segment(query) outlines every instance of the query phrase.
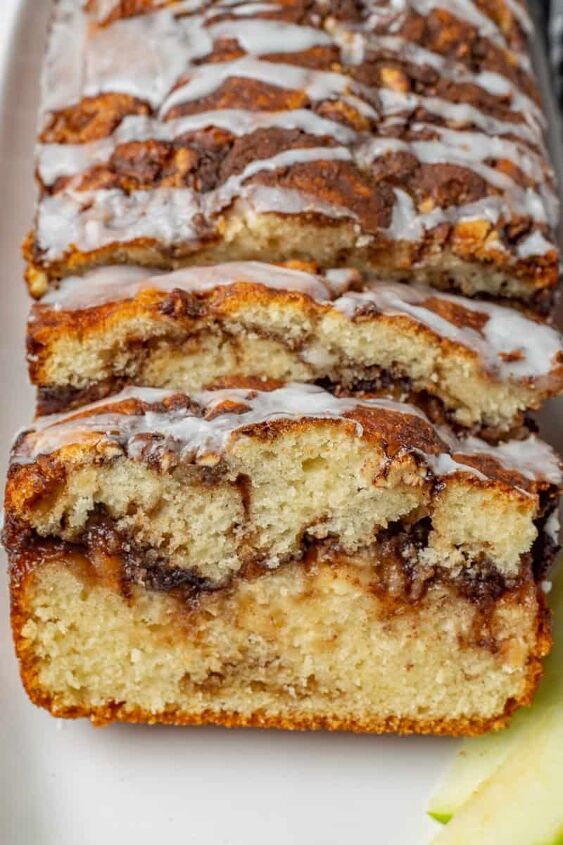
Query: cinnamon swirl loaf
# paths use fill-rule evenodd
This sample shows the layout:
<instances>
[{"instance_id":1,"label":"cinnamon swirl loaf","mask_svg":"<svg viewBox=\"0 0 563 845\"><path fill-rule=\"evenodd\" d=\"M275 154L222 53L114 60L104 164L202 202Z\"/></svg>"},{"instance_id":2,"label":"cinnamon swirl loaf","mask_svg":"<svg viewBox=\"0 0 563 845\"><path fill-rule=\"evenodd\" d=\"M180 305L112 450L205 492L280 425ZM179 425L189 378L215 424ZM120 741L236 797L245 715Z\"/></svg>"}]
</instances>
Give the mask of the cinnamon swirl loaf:
<instances>
[{"instance_id":1,"label":"cinnamon swirl loaf","mask_svg":"<svg viewBox=\"0 0 563 845\"><path fill-rule=\"evenodd\" d=\"M502 726L533 695L551 639L543 592L557 544L557 504L562 472L553 451L532 432L526 415L562 389L561 341L549 321L558 273L556 184L544 145L545 122L528 52L530 21L519 0L55 0L44 75L37 163L39 198L34 225L24 247L29 289L36 299L28 326L28 360L40 415L14 446L6 492L4 541L9 555L13 629L23 680L31 699L57 716L131 721L472 734Z\"/></svg>"},{"instance_id":2,"label":"cinnamon swirl loaf","mask_svg":"<svg viewBox=\"0 0 563 845\"><path fill-rule=\"evenodd\" d=\"M475 734L504 723L516 706L530 701L550 641L541 585L550 558L560 471L552 451L533 436L492 447L475 437L462 443L438 430L413 406L388 400L337 398L315 386L293 385L267 392L242 388L188 395L135 388L74 413L42 419L16 443L7 485L5 539L10 559L14 633L24 681L32 700L60 716L88 716L100 724L111 720L339 728Z\"/></svg>"}]
</instances>

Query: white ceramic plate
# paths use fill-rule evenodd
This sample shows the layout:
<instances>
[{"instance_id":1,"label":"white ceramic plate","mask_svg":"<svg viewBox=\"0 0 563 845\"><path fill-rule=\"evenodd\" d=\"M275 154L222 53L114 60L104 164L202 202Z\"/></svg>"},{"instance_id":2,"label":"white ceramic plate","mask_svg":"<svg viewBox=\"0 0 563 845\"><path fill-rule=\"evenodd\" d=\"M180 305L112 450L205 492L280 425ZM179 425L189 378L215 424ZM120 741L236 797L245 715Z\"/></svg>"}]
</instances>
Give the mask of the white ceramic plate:
<instances>
[{"instance_id":1,"label":"white ceramic plate","mask_svg":"<svg viewBox=\"0 0 563 845\"><path fill-rule=\"evenodd\" d=\"M296 733L248 730L117 726L96 730L85 722L60 722L30 705L21 689L9 631L7 587L4 578L0 605L0 844L5 845L152 845L157 841L165 845L339 845L420 845L430 839L433 824L424 815L434 784L459 744L455 740ZM0 0L0 471L3 476L12 435L31 418L32 398L24 364L24 332L27 306L18 247L30 224L34 196L32 160L36 119L38 79L50 0Z\"/></svg>"}]
</instances>

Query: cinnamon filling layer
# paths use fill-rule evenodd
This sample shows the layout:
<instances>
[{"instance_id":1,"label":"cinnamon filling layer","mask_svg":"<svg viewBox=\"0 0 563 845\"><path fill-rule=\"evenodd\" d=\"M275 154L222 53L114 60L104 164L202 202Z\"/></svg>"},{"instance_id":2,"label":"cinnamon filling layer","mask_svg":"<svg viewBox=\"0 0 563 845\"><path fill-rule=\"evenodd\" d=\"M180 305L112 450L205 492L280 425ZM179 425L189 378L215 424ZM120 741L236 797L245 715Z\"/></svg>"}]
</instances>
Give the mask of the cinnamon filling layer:
<instances>
[{"instance_id":1,"label":"cinnamon filling layer","mask_svg":"<svg viewBox=\"0 0 563 845\"><path fill-rule=\"evenodd\" d=\"M281 562L281 566L298 565L308 567L319 561L336 566L341 562L358 564L358 571L369 589L388 599L393 606L417 604L436 584L450 586L460 596L482 607L484 611L505 595L520 588L533 577L538 582L544 578L559 548L544 529L554 508L554 502L545 500L542 514L537 522L538 536L530 552L522 556L519 575L509 578L500 573L492 560L484 556L469 567L455 571L439 566L425 564L420 554L427 546L431 523L428 517L410 525L399 521L380 531L372 546L352 556L342 552L334 541L303 539L300 555ZM108 517L97 514L77 545L53 538L42 538L35 532L8 521L4 534L4 541L9 549L12 577L17 581L23 580L29 572L61 554L73 559L78 555L88 562L87 577L96 579L127 597L135 584L149 590L173 593L183 602L199 604L206 594L232 589L240 579L256 579L272 571L260 559L248 560L236 574L218 583L213 583L192 570L171 565L158 550L140 547L114 529Z\"/></svg>"}]
</instances>

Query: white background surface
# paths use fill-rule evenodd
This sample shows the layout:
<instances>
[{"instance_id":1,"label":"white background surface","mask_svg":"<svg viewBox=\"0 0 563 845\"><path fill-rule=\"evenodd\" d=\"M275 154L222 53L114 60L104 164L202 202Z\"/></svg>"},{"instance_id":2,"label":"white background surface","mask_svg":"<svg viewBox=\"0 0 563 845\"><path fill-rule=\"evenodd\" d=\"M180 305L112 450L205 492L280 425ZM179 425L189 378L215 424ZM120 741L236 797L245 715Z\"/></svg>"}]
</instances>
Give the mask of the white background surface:
<instances>
[{"instance_id":1,"label":"white background surface","mask_svg":"<svg viewBox=\"0 0 563 845\"><path fill-rule=\"evenodd\" d=\"M30 705L20 687L9 628L6 577L2 576L0 594L0 844L5 845L156 845L340 845L421 845L428 840L432 822L425 820L425 808L432 789L458 744L449 739L376 737L215 729L117 726L95 730L87 722L62 723ZM13 432L31 419L32 399L24 364L24 328L28 304L23 285L19 245L31 223L33 196L32 160L37 102L37 82L42 55L49 0L0 0L0 473L2 477Z\"/></svg>"}]
</instances>

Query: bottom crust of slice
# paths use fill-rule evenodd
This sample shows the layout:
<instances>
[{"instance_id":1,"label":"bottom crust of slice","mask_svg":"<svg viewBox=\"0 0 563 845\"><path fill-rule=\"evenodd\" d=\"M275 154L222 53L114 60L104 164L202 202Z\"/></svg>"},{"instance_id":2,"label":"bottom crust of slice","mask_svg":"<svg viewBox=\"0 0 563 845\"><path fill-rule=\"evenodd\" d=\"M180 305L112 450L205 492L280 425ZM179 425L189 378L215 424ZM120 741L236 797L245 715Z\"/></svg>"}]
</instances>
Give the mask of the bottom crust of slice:
<instances>
[{"instance_id":1,"label":"bottom crust of slice","mask_svg":"<svg viewBox=\"0 0 563 845\"><path fill-rule=\"evenodd\" d=\"M237 580L227 588L194 596L178 590L153 590L137 585L119 586L98 575L85 557L67 551L36 552L12 582L12 614L15 640L24 683L31 699L58 717L89 717L96 725L114 721L388 732L472 735L503 726L517 707L529 703L541 674L541 659L550 647L549 627L543 598L532 579L483 602L465 596L451 584L436 582L420 597L410 600L378 582L372 562L359 557L322 560L316 555L259 576Z\"/></svg>"}]
</instances>

